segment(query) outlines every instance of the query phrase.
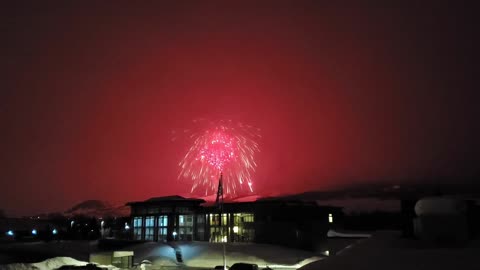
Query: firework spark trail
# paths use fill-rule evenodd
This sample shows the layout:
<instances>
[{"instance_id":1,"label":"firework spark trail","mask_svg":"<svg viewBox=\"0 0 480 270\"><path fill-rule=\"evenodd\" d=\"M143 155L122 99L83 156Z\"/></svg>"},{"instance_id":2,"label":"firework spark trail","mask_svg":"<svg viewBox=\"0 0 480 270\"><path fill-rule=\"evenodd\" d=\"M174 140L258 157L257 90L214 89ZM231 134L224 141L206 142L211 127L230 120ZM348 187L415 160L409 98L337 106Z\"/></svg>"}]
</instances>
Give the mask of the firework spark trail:
<instances>
[{"instance_id":1,"label":"firework spark trail","mask_svg":"<svg viewBox=\"0 0 480 270\"><path fill-rule=\"evenodd\" d=\"M255 154L260 151L259 146L256 140L260 138L259 130L251 126L240 123L235 125L230 121L221 121L217 122L210 122L199 129L194 131L189 137L193 142L191 146L179 164L181 170L178 178L192 179L192 185L191 192L200 189L204 189L206 196L215 192L218 182L219 175L223 172L224 186L224 191L228 194L235 194L239 191L246 190L253 193L253 188L252 175L255 171L257 165L255 161ZM204 124L203 121L193 121L197 124ZM183 132L188 133L190 129Z\"/></svg>"}]
</instances>

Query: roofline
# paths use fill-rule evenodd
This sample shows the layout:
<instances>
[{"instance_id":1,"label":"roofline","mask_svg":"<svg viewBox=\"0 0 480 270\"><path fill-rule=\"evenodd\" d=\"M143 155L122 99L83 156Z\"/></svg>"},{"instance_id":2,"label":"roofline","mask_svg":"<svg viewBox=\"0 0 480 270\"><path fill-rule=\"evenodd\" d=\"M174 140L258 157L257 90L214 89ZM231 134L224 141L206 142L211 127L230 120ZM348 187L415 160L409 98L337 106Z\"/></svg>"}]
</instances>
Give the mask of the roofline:
<instances>
[{"instance_id":1,"label":"roofline","mask_svg":"<svg viewBox=\"0 0 480 270\"><path fill-rule=\"evenodd\" d=\"M138 201L128 202L124 205L126 206L141 205L150 204L154 204L167 203L176 204L191 203L195 203L202 204L206 202L205 200L196 198L187 198L179 200L172 199L168 199L162 200L163 199L155 200L150 200L154 198L151 198L144 201Z\"/></svg>"}]
</instances>

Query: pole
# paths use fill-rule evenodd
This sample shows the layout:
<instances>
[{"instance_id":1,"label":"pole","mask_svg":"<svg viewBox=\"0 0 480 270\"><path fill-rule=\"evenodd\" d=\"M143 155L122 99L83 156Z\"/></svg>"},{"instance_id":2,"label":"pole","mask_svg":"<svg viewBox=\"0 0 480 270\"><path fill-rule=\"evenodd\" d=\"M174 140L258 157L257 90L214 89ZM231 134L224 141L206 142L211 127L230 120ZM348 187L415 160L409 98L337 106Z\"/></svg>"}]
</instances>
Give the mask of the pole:
<instances>
[{"instance_id":1,"label":"pole","mask_svg":"<svg viewBox=\"0 0 480 270\"><path fill-rule=\"evenodd\" d=\"M224 270L227 270L226 257L226 251L225 242L223 242L223 264Z\"/></svg>"},{"instance_id":2,"label":"pole","mask_svg":"<svg viewBox=\"0 0 480 270\"><path fill-rule=\"evenodd\" d=\"M222 225L223 204L224 200L223 191L223 173L220 174L218 189L217 192L216 202L219 207L219 225L221 234L221 238L223 251L223 266L224 270L227 270L226 259L226 248L224 240L223 242L224 231Z\"/></svg>"}]
</instances>

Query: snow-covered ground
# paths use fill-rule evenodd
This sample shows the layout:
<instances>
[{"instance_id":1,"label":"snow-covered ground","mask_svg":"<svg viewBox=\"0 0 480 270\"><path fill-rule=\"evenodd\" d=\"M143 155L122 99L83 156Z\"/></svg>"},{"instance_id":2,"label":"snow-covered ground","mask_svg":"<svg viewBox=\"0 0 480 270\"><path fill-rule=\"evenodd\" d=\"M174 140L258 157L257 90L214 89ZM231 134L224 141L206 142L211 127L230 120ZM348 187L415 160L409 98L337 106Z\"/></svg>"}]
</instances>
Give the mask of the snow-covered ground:
<instances>
[{"instance_id":1,"label":"snow-covered ground","mask_svg":"<svg viewBox=\"0 0 480 270\"><path fill-rule=\"evenodd\" d=\"M230 265L237 262L255 263L262 267L268 266L272 268L298 268L309 262L315 261L323 258L323 256L313 252L272 245L247 243L227 243L225 245L227 264ZM197 242L178 242L174 245L181 250L183 265L188 267L209 268L223 264L223 245L219 243ZM135 253L136 261L148 260L157 265L170 266L177 266L174 248L165 244L157 243L146 243L132 247Z\"/></svg>"},{"instance_id":2,"label":"snow-covered ground","mask_svg":"<svg viewBox=\"0 0 480 270\"><path fill-rule=\"evenodd\" d=\"M52 270L57 269L63 266L84 266L90 263L87 262L79 261L69 257L56 257L52 258L36 263L17 263L4 265L0 265L0 270ZM105 269L114 270L118 269L117 267L111 266L97 265L97 266Z\"/></svg>"},{"instance_id":3,"label":"snow-covered ground","mask_svg":"<svg viewBox=\"0 0 480 270\"><path fill-rule=\"evenodd\" d=\"M338 237L343 238L367 238L371 237L371 234L359 233L352 233L338 232L333 230L329 230L326 235L330 238Z\"/></svg>"},{"instance_id":4,"label":"snow-covered ground","mask_svg":"<svg viewBox=\"0 0 480 270\"><path fill-rule=\"evenodd\" d=\"M149 243L136 244L123 249L134 251L134 261L137 265L144 260L148 260L156 266L171 267L212 268L223 263L223 244L203 242L176 242L174 246L156 242L147 242ZM272 245L248 243L225 243L228 266L238 262L254 263L262 267L268 266L274 269L297 269L308 263L325 258L320 252L313 252ZM13 243L6 245L0 245L0 264L17 262L16 267L23 269L32 269L33 263L42 261L48 258L68 256L82 262L88 261L88 254L98 251L95 241L89 242L63 241L46 243L39 242L35 243ZM178 264L174 247L181 250L183 262ZM347 244L347 242L337 242L337 249ZM10 265L8 269L16 269ZM18 257L8 258L9 255ZM42 268L46 270L55 268ZM17 254L23 254L20 258Z\"/></svg>"},{"instance_id":5,"label":"snow-covered ground","mask_svg":"<svg viewBox=\"0 0 480 270\"><path fill-rule=\"evenodd\" d=\"M428 246L423 244L417 240L411 239L402 239L399 232L386 231L375 233L371 238L363 239L334 254L330 253L331 256L323 260L304 266L299 270L358 270L362 269L379 270L387 269L392 270L403 270L407 269L424 270L444 270L458 269L467 270L480 269L479 254L480 256L480 243L478 241L471 241L467 246L459 248L443 248Z\"/></svg>"},{"instance_id":6,"label":"snow-covered ground","mask_svg":"<svg viewBox=\"0 0 480 270\"><path fill-rule=\"evenodd\" d=\"M342 237L331 238L319 244L317 252L308 251L267 244L243 243L225 243L227 265L231 265L237 262L253 263L257 264L262 268L267 266L273 269L296 269L313 262L324 259L329 254L334 254L359 240L354 238L345 238L342 233ZM145 260L151 261L156 270L160 267L171 268L212 268L223 263L223 244L219 243L199 242L175 242L172 246L167 244L155 242L139 243L127 247L121 250L129 250L134 252L134 263L138 264ZM0 244L0 269L2 269L1 264L12 263L21 263L14 265L10 265L8 269L33 269L34 263L50 258L59 257L70 257L76 260L75 265L87 262L90 253L100 252L95 241L62 241L45 243L41 242L31 243L18 243ZM183 262L179 263L176 258L175 249L181 251ZM47 265L60 265L61 262L53 260ZM36 268L49 269L55 269L41 266ZM59 259L64 261L67 259Z\"/></svg>"}]
</instances>

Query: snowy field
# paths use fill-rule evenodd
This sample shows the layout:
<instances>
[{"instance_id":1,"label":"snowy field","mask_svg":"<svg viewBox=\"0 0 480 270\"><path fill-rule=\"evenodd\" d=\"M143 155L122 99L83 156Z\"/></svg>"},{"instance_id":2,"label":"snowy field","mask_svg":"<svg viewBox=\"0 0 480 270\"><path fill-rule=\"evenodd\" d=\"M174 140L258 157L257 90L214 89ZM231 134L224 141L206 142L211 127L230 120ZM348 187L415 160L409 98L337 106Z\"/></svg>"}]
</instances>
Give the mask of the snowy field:
<instances>
[{"instance_id":1,"label":"snowy field","mask_svg":"<svg viewBox=\"0 0 480 270\"><path fill-rule=\"evenodd\" d=\"M311 263L325 259L329 255L334 255L351 246L359 241L358 237L365 237L370 236L363 234L347 234L330 231L328 239L318 244L315 252L273 245L249 243L225 243L227 266L239 262L256 264L261 268L269 267L276 270L297 269ZM0 269L21 269L25 270L38 269L48 270L57 268L63 264L70 262L74 265L85 265L89 258L89 254L104 251L98 249L98 241L53 241L48 243L42 242L22 243L18 242L0 243ZM139 244L133 244L120 250L134 251L134 264L139 265L145 260L151 262L151 266L146 269L162 269L166 270L187 269L212 269L216 266L223 265L223 252L224 244L204 242L175 242L170 245L156 242L148 242ZM176 250L181 252L182 262L177 261Z\"/></svg>"},{"instance_id":2,"label":"snowy field","mask_svg":"<svg viewBox=\"0 0 480 270\"><path fill-rule=\"evenodd\" d=\"M318 247L320 251L314 252L272 245L248 243L226 243L227 266L237 262L257 263L262 268L268 266L273 269L296 269L314 261L320 260L325 257L325 249L334 252L341 249L355 241L355 239L330 239ZM223 264L223 245L218 243L198 242L176 242L175 247L181 249L183 263L177 263L174 247L166 244L154 242L136 244L123 249L135 251L134 263L138 264L145 260L151 261L155 269L194 269L198 268L211 269L215 266ZM37 263L53 257L67 257L80 262L87 262L90 253L99 252L96 241L62 241L46 243L42 242L26 243L0 243L0 269L6 269L6 265L10 264L9 269L19 268L24 269L33 269L34 264L28 265L26 263ZM60 264L51 260L50 265ZM54 268L41 268L45 269L56 269ZM23 263L14 265L12 263Z\"/></svg>"},{"instance_id":3,"label":"snowy field","mask_svg":"<svg viewBox=\"0 0 480 270\"><path fill-rule=\"evenodd\" d=\"M400 237L401 233L393 231L384 231L375 233L371 238L361 240L336 253L335 256L331 256L323 260L311 263L299 269L302 270L360 270L364 269L375 270L406 270L410 269L421 270L450 270L454 269L463 270L476 270L480 269L480 240L470 241L466 246L454 248L441 248L432 246L413 239L404 239Z\"/></svg>"}]
</instances>

